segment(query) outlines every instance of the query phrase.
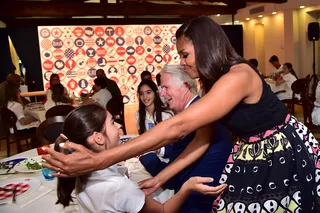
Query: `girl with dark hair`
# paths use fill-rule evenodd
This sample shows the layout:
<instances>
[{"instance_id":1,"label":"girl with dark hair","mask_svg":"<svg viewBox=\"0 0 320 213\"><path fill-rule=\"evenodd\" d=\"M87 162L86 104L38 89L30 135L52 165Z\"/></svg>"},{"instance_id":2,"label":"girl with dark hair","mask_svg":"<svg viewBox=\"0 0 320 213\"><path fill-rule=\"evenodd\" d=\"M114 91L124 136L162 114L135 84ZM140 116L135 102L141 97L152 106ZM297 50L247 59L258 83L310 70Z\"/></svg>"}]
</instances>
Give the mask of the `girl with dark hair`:
<instances>
[{"instance_id":1,"label":"girl with dark hair","mask_svg":"<svg viewBox=\"0 0 320 213\"><path fill-rule=\"evenodd\" d=\"M291 99L292 99L292 96L293 92L291 88L292 84L297 80L297 77L294 70L292 68L292 64L290 63L286 63L284 64L283 65L283 71L281 77L276 80L276 86L283 84L285 85L285 92L281 92L277 94L277 96L280 100ZM296 98L300 99L301 98L299 94L295 94Z\"/></svg>"},{"instance_id":2,"label":"girl with dark hair","mask_svg":"<svg viewBox=\"0 0 320 213\"><path fill-rule=\"evenodd\" d=\"M203 133L208 131L205 126L219 120L241 138L235 145L220 179L220 183L226 183L228 187L214 204L213 212L300 212L311 213L320 212L320 159L319 144L307 127L293 116L289 114L286 106L277 98L256 68L251 65L234 51L221 27L210 18L202 16L191 20L180 27L176 33L178 53L181 57L181 64L188 75L192 78L199 78L204 86L206 93L202 98L177 115L159 124L144 134L116 148L94 155L88 150L78 147L71 143L65 144L65 148L71 148L76 150L72 156L61 155L50 150L51 157L44 157L50 164L46 164L49 168L62 171L59 176L73 175L103 168L120 161L174 142L178 138L182 138L191 132L197 130L195 139L173 163L155 177L139 186L149 193L151 193L172 177L201 157L206 150L209 141Z\"/></svg>"},{"instance_id":3,"label":"girl with dark hair","mask_svg":"<svg viewBox=\"0 0 320 213\"><path fill-rule=\"evenodd\" d=\"M65 89L63 85L59 83L60 84L55 84L50 88L52 92L51 99L48 99L44 105L45 110L47 111L51 108L58 105L72 105L73 101L65 92Z\"/></svg>"},{"instance_id":4,"label":"girl with dark hair","mask_svg":"<svg viewBox=\"0 0 320 213\"><path fill-rule=\"evenodd\" d=\"M22 101L20 97L20 88L19 90L20 85L10 84L8 84L6 88L6 95L5 106L15 114L17 118L16 126L19 134L27 134L36 133L36 128L40 125L39 121L30 115L26 115L24 112L24 107ZM11 132L14 130L10 130Z\"/></svg>"},{"instance_id":5,"label":"girl with dark hair","mask_svg":"<svg viewBox=\"0 0 320 213\"><path fill-rule=\"evenodd\" d=\"M60 82L60 78L59 75L54 73L55 74L51 74L49 82L50 86L48 90L46 92L46 96L47 100L51 100L52 98L52 88L54 85L61 84ZM65 87L63 87L64 89L64 93L66 94L68 93Z\"/></svg>"},{"instance_id":6,"label":"girl with dark hair","mask_svg":"<svg viewBox=\"0 0 320 213\"><path fill-rule=\"evenodd\" d=\"M138 86L139 108L135 115L136 120L136 124L139 134L141 134L147 131L160 122L169 118L173 116L173 113L169 110L165 108L160 98L156 84L152 80L146 79L141 81L141 82Z\"/></svg>"},{"instance_id":7,"label":"girl with dark hair","mask_svg":"<svg viewBox=\"0 0 320 213\"><path fill-rule=\"evenodd\" d=\"M180 191L169 200L163 204L159 203L146 195L139 189L138 185L131 181L123 174L118 171L117 165L113 165L108 168L101 170L82 176L71 178L58 178L57 194L58 198L57 204L61 203L64 207L69 205L72 200L71 193L76 188L77 199L79 202L80 212L112 212L117 213L122 212L135 213L139 212L144 213L148 212L153 213L171 213L178 212L181 204L192 191L213 194L221 192L226 185L221 185L216 192L212 187L202 184L213 181L209 178L194 177L189 179L182 187ZM95 104L90 104L78 107L68 114L64 123L63 134L70 140L75 141L79 144L84 146L93 152L98 153L110 149L119 145L119 124L115 123L110 113L100 106ZM60 137L56 140L55 151L60 151L60 143L65 140Z\"/></svg>"}]
</instances>

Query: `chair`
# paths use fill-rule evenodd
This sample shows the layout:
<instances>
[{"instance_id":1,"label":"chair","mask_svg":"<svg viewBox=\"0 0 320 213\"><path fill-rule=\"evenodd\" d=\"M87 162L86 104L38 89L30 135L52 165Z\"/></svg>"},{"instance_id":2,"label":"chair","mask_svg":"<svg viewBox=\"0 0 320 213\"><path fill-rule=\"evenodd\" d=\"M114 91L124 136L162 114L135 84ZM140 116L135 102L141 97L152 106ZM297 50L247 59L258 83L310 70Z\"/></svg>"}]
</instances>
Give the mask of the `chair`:
<instances>
[{"instance_id":1,"label":"chair","mask_svg":"<svg viewBox=\"0 0 320 213\"><path fill-rule=\"evenodd\" d=\"M46 119L47 119L51 117L60 116L67 116L69 113L70 112L74 109L74 107L70 105L58 105L56 106L55 106L51 108L47 111L45 115Z\"/></svg>"},{"instance_id":2,"label":"chair","mask_svg":"<svg viewBox=\"0 0 320 213\"><path fill-rule=\"evenodd\" d=\"M59 136L61 132L62 134L64 122L65 120L65 116L54 116L56 117L51 117L42 122L37 129L36 135L39 143L39 145L44 145L54 143Z\"/></svg>"},{"instance_id":3,"label":"chair","mask_svg":"<svg viewBox=\"0 0 320 213\"><path fill-rule=\"evenodd\" d=\"M9 158L10 154L10 144L15 143L16 143L18 153L21 153L22 151L21 141L26 141L26 145L28 146L30 145L27 139L31 139L31 146L34 147L35 143L34 139L36 138L36 134L35 133L27 134L19 134L16 126L17 118L15 114L10 110L7 108L2 106L0 108L2 119L5 125L5 130L7 134L6 141L7 139L7 155ZM12 136L14 140L15 141L10 141L10 136ZM13 129L13 133L10 133L10 129Z\"/></svg>"},{"instance_id":4,"label":"chair","mask_svg":"<svg viewBox=\"0 0 320 213\"><path fill-rule=\"evenodd\" d=\"M123 96L121 95L117 95L109 100L106 107L109 112L116 118L115 121L120 124L121 124L121 128L125 136L126 134L127 136L126 125L125 127L124 109Z\"/></svg>"},{"instance_id":5,"label":"chair","mask_svg":"<svg viewBox=\"0 0 320 213\"><path fill-rule=\"evenodd\" d=\"M314 106L314 102L313 102L311 97L307 95L303 95L301 98L303 106L304 123L309 129L312 133L320 133L320 126L317 126L313 124L312 119L312 113ZM316 139L320 139L320 137L316 137Z\"/></svg>"}]
</instances>

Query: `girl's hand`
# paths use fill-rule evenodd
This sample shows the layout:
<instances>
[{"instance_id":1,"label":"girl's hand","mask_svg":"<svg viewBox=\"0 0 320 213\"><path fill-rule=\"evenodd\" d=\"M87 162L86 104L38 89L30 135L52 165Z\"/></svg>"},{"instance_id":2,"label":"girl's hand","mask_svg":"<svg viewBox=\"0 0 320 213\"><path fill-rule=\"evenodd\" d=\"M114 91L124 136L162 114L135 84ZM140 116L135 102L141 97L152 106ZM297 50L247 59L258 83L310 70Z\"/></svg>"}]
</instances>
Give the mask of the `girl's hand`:
<instances>
[{"instance_id":1,"label":"girl's hand","mask_svg":"<svg viewBox=\"0 0 320 213\"><path fill-rule=\"evenodd\" d=\"M202 183L209 183L213 181L213 178L207 177L201 177L195 176L197 177L192 177L187 181L183 184L182 188L186 188L184 189L189 192L194 191L199 192L203 194L210 195L217 195L221 193L225 189L227 185L225 184L220 185L215 187L206 185Z\"/></svg>"},{"instance_id":2,"label":"girl's hand","mask_svg":"<svg viewBox=\"0 0 320 213\"><path fill-rule=\"evenodd\" d=\"M138 184L140 188L146 195L150 195L151 194L161 187L162 186L162 182L160 180L156 175L155 177L144 180L138 183Z\"/></svg>"}]
</instances>

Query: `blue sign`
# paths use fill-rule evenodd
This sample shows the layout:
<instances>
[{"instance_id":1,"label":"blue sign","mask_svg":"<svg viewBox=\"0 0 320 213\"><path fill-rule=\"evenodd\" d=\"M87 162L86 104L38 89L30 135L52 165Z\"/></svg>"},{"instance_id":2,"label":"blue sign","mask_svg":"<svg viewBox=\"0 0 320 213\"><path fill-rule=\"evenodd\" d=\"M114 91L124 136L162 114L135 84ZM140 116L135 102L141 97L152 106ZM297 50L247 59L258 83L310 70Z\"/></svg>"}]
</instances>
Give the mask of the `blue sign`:
<instances>
[{"instance_id":1,"label":"blue sign","mask_svg":"<svg viewBox=\"0 0 320 213\"><path fill-rule=\"evenodd\" d=\"M86 55L91 58L93 58L96 54L96 50L93 48L91 47L86 50Z\"/></svg>"},{"instance_id":2,"label":"blue sign","mask_svg":"<svg viewBox=\"0 0 320 213\"><path fill-rule=\"evenodd\" d=\"M83 89L86 88L87 88L88 85L88 81L86 79L82 79L78 81L78 86Z\"/></svg>"},{"instance_id":3,"label":"blue sign","mask_svg":"<svg viewBox=\"0 0 320 213\"><path fill-rule=\"evenodd\" d=\"M83 39L82 38L78 38L76 39L75 39L74 43L76 47L80 48L84 46L85 43Z\"/></svg>"},{"instance_id":4,"label":"blue sign","mask_svg":"<svg viewBox=\"0 0 320 213\"><path fill-rule=\"evenodd\" d=\"M113 36L115 32L113 28L111 27L107 27L105 30L105 34L108 36Z\"/></svg>"},{"instance_id":5,"label":"blue sign","mask_svg":"<svg viewBox=\"0 0 320 213\"><path fill-rule=\"evenodd\" d=\"M84 34L88 37L92 37L94 34L94 29L91 27L86 27L84 31Z\"/></svg>"},{"instance_id":6,"label":"blue sign","mask_svg":"<svg viewBox=\"0 0 320 213\"><path fill-rule=\"evenodd\" d=\"M54 65L56 69L61 70L65 67L65 65L64 61L60 60L56 60L58 61L55 61Z\"/></svg>"},{"instance_id":7,"label":"blue sign","mask_svg":"<svg viewBox=\"0 0 320 213\"><path fill-rule=\"evenodd\" d=\"M144 43L144 39L140 36L137 36L135 39L135 43L138 45L142 45Z\"/></svg>"},{"instance_id":8,"label":"blue sign","mask_svg":"<svg viewBox=\"0 0 320 213\"><path fill-rule=\"evenodd\" d=\"M126 53L129 55L133 55L135 52L135 48L131 46L128 46L126 49Z\"/></svg>"},{"instance_id":9,"label":"blue sign","mask_svg":"<svg viewBox=\"0 0 320 213\"><path fill-rule=\"evenodd\" d=\"M147 25L144 29L144 34L147 35L151 35L152 33L152 28L148 26Z\"/></svg>"},{"instance_id":10,"label":"blue sign","mask_svg":"<svg viewBox=\"0 0 320 213\"><path fill-rule=\"evenodd\" d=\"M122 37L117 37L116 40L117 45L119 46L123 46L125 43L125 39Z\"/></svg>"},{"instance_id":11,"label":"blue sign","mask_svg":"<svg viewBox=\"0 0 320 213\"><path fill-rule=\"evenodd\" d=\"M96 76L96 69L92 68L91 67L88 71L88 75L92 78L95 78Z\"/></svg>"},{"instance_id":12,"label":"blue sign","mask_svg":"<svg viewBox=\"0 0 320 213\"><path fill-rule=\"evenodd\" d=\"M63 41L60 39L54 39L52 42L52 46L55 48L61 48L63 45Z\"/></svg>"},{"instance_id":13,"label":"blue sign","mask_svg":"<svg viewBox=\"0 0 320 213\"><path fill-rule=\"evenodd\" d=\"M101 47L105 45L105 39L101 37L100 37L96 39L96 45L100 47Z\"/></svg>"},{"instance_id":14,"label":"blue sign","mask_svg":"<svg viewBox=\"0 0 320 213\"><path fill-rule=\"evenodd\" d=\"M137 69L136 68L136 67L132 65L130 66L129 66L127 70L129 74L135 74Z\"/></svg>"}]
</instances>

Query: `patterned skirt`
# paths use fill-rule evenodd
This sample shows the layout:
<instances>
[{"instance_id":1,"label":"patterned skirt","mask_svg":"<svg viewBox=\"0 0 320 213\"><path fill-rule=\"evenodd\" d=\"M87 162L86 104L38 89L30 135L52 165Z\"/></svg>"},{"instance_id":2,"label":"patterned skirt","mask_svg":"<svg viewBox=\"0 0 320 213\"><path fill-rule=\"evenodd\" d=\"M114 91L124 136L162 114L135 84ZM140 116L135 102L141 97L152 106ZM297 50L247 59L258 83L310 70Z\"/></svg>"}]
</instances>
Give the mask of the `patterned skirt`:
<instances>
[{"instance_id":1,"label":"patterned skirt","mask_svg":"<svg viewBox=\"0 0 320 213\"><path fill-rule=\"evenodd\" d=\"M214 201L212 212L227 213L272 213L276 212L297 213L313 213L320 212L320 155L319 144L307 127L292 116L288 115L284 123L260 134L244 139L240 139L234 147L221 177L220 182L228 185L225 191Z\"/></svg>"}]
</instances>

